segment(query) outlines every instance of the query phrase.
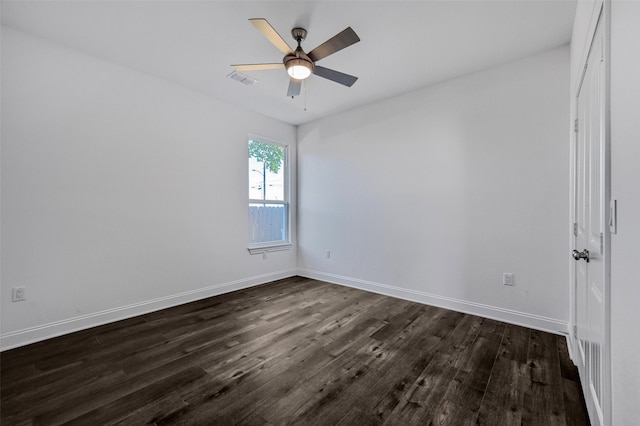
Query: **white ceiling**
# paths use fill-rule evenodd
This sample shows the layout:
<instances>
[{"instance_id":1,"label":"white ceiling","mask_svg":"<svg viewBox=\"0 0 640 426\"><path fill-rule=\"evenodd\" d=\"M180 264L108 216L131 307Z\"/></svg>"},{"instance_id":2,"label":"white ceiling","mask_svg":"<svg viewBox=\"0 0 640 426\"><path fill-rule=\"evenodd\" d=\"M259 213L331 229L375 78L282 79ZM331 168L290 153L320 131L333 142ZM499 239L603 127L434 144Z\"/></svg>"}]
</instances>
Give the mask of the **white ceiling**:
<instances>
[{"instance_id":1,"label":"white ceiling","mask_svg":"<svg viewBox=\"0 0 640 426\"><path fill-rule=\"evenodd\" d=\"M577 0L423 1L70 1L5 1L1 2L3 24L152 75L219 99L295 125L397 95L455 77L514 60L569 43ZM255 86L247 86L225 77L232 71L230 64L241 63L280 62L283 55L247 21L256 17L266 18L292 47L296 45L290 35L291 27L302 26L309 31L303 47L307 52L348 26L352 26L362 41L322 60L317 64L360 77L353 87L348 88L316 76L309 78L299 97L292 99L286 96L288 77L284 70L255 71L246 73L259 80Z\"/></svg>"}]
</instances>

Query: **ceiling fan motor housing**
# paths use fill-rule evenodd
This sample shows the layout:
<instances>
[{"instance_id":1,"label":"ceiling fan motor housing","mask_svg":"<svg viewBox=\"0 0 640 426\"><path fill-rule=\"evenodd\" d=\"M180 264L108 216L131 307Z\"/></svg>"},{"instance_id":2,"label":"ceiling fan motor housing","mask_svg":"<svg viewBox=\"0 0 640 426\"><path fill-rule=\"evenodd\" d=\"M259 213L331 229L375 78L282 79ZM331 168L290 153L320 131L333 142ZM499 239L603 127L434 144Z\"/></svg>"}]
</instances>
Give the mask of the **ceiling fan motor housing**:
<instances>
[{"instance_id":1,"label":"ceiling fan motor housing","mask_svg":"<svg viewBox=\"0 0 640 426\"><path fill-rule=\"evenodd\" d=\"M299 43L302 41L304 41L307 35L307 31L303 28L297 27L291 30L291 33L294 39Z\"/></svg>"},{"instance_id":2,"label":"ceiling fan motor housing","mask_svg":"<svg viewBox=\"0 0 640 426\"><path fill-rule=\"evenodd\" d=\"M314 71L314 64L306 54L301 50L303 49L297 48L294 55L287 55L283 58L283 62L286 68L287 68L296 64L300 64L304 63L310 70ZM290 62L294 60L296 62Z\"/></svg>"},{"instance_id":3,"label":"ceiling fan motor housing","mask_svg":"<svg viewBox=\"0 0 640 426\"><path fill-rule=\"evenodd\" d=\"M291 30L291 33L294 39L297 41L298 45L293 54L286 55L283 59L283 62L287 70L294 66L303 66L309 69L312 74L314 70L314 63L303 50L299 44L307 37L307 32L304 28L296 27Z\"/></svg>"}]
</instances>

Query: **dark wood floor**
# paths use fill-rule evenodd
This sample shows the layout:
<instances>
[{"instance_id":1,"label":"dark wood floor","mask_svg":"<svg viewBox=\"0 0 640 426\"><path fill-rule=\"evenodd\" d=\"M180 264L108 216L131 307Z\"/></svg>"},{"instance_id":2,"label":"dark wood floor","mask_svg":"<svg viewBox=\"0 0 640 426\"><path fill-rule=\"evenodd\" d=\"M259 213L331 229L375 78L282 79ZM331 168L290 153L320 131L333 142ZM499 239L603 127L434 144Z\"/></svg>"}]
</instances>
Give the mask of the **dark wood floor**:
<instances>
[{"instance_id":1,"label":"dark wood floor","mask_svg":"<svg viewBox=\"0 0 640 426\"><path fill-rule=\"evenodd\" d=\"M3 352L1 356L1 425L43 424L120 425L157 424L343 425L583 425L588 424L576 369L569 359L564 337L464 314L298 277L235 292Z\"/></svg>"}]
</instances>

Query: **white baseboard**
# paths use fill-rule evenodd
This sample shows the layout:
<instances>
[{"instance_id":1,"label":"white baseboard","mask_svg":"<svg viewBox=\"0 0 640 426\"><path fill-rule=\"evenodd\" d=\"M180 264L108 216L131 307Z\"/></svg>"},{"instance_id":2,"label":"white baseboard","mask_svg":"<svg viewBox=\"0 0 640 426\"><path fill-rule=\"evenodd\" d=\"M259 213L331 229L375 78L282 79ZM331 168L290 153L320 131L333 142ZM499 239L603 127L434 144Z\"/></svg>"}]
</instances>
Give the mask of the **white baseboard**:
<instances>
[{"instance_id":1,"label":"white baseboard","mask_svg":"<svg viewBox=\"0 0 640 426\"><path fill-rule=\"evenodd\" d=\"M569 355L569 357L574 364L577 365L574 356L574 349L573 344L574 346L574 340L569 333L566 337L566 341Z\"/></svg>"},{"instance_id":2,"label":"white baseboard","mask_svg":"<svg viewBox=\"0 0 640 426\"><path fill-rule=\"evenodd\" d=\"M505 322L560 335L568 335L569 325L566 321L508 309L452 298L384 284L317 271L302 269L298 269L298 275L305 277L360 289L384 295L435 306Z\"/></svg>"},{"instance_id":3,"label":"white baseboard","mask_svg":"<svg viewBox=\"0 0 640 426\"><path fill-rule=\"evenodd\" d=\"M297 269L289 269L214 285L207 287L115 308L28 328L6 333L0 335L0 351L6 350L62 335L156 311L214 296L297 275Z\"/></svg>"},{"instance_id":4,"label":"white baseboard","mask_svg":"<svg viewBox=\"0 0 640 426\"><path fill-rule=\"evenodd\" d=\"M6 350L89 328L125 319L155 311L238 290L297 275L355 288L376 293L480 316L518 325L562 335L568 335L569 323L560 320L477 303L359 279L304 269L290 269L220 284L102 311L6 333L0 335L0 351ZM568 338L569 350L573 352L572 342Z\"/></svg>"}]
</instances>

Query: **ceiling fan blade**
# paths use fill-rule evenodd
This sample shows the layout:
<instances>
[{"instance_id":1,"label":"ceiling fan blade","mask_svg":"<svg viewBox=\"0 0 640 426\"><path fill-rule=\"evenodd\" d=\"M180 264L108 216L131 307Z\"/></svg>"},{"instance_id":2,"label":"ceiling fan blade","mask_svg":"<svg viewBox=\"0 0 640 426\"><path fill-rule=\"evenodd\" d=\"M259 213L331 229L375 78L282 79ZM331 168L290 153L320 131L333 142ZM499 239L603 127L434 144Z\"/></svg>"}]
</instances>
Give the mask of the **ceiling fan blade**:
<instances>
[{"instance_id":1,"label":"ceiling fan blade","mask_svg":"<svg viewBox=\"0 0 640 426\"><path fill-rule=\"evenodd\" d=\"M284 68L284 63L264 63L262 64L243 64L231 65L235 70L240 71L253 71L260 70L279 69Z\"/></svg>"},{"instance_id":2,"label":"ceiling fan blade","mask_svg":"<svg viewBox=\"0 0 640 426\"><path fill-rule=\"evenodd\" d=\"M292 78L291 77L290 82L288 89L287 96L292 96L290 97L298 96L300 93L302 81L297 79Z\"/></svg>"},{"instance_id":3,"label":"ceiling fan blade","mask_svg":"<svg viewBox=\"0 0 640 426\"><path fill-rule=\"evenodd\" d=\"M279 50L285 55L292 54L293 52L289 45L286 42L277 32L266 19L262 18L253 18L249 19L254 26L256 28Z\"/></svg>"},{"instance_id":4,"label":"ceiling fan blade","mask_svg":"<svg viewBox=\"0 0 640 426\"><path fill-rule=\"evenodd\" d=\"M360 39L351 27L349 27L344 30L315 48L310 52L308 54L309 58L314 62L324 58L334 53L360 41Z\"/></svg>"},{"instance_id":5,"label":"ceiling fan blade","mask_svg":"<svg viewBox=\"0 0 640 426\"><path fill-rule=\"evenodd\" d=\"M350 75L331 69L316 65L315 64L314 74L319 76L330 80L344 85L350 87L355 83L358 78L354 76Z\"/></svg>"}]
</instances>

